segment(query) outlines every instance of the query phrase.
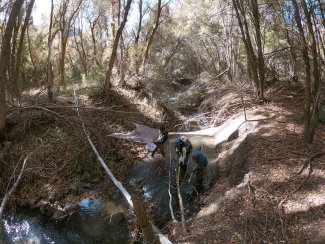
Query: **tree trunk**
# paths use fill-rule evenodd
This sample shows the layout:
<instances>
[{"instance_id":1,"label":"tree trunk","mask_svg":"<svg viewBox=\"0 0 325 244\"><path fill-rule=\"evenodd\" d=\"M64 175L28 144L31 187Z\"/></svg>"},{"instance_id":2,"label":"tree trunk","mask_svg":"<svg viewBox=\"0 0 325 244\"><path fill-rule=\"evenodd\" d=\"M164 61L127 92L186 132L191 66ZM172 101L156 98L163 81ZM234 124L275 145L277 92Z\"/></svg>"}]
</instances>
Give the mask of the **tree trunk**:
<instances>
[{"instance_id":1,"label":"tree trunk","mask_svg":"<svg viewBox=\"0 0 325 244\"><path fill-rule=\"evenodd\" d=\"M140 37L141 30L142 28L143 12L143 0L139 0L139 22L136 35L135 38L135 44L138 44Z\"/></svg>"},{"instance_id":2,"label":"tree trunk","mask_svg":"<svg viewBox=\"0 0 325 244\"><path fill-rule=\"evenodd\" d=\"M12 32L17 18L20 12L22 6L24 2L24 0L16 0L13 5L12 10L9 17L5 31L2 41L1 51L0 68L0 135L4 133L6 120L6 93L5 88L6 90L7 77L8 65L10 61L10 43L12 36Z\"/></svg>"},{"instance_id":3,"label":"tree trunk","mask_svg":"<svg viewBox=\"0 0 325 244\"><path fill-rule=\"evenodd\" d=\"M113 68L114 64L117 54L117 50L119 42L119 40L121 36L126 23L132 0L128 0L126 5L125 7L123 20L122 20L121 24L118 29L115 37L111 55L110 58L108 68L106 74L104 88L106 93L108 93L112 87L111 78Z\"/></svg>"},{"instance_id":4,"label":"tree trunk","mask_svg":"<svg viewBox=\"0 0 325 244\"><path fill-rule=\"evenodd\" d=\"M67 39L64 37L66 36L64 32L62 33L61 34L61 56L59 65L60 75L60 89L62 86L64 90L66 88L65 79L65 61L66 51Z\"/></svg>"},{"instance_id":5,"label":"tree trunk","mask_svg":"<svg viewBox=\"0 0 325 244\"><path fill-rule=\"evenodd\" d=\"M136 74L139 74L141 63L141 53L139 49L139 45L140 35L142 29L143 13L143 0L139 0L139 6L138 4L139 12L139 22L136 35L135 36L135 56L133 57L134 61L135 70Z\"/></svg>"},{"instance_id":6,"label":"tree trunk","mask_svg":"<svg viewBox=\"0 0 325 244\"><path fill-rule=\"evenodd\" d=\"M310 108L311 110L310 127L308 131L307 143L312 143L318 120L319 113L320 107L320 102L321 98L320 91L320 73L318 59L317 44L314 31L312 22L312 18L307 6L306 2L302 1L301 3L307 23L308 31L312 41L311 42L312 61L313 67L313 71L312 71L314 83L312 94L313 106L313 108Z\"/></svg>"},{"instance_id":7,"label":"tree trunk","mask_svg":"<svg viewBox=\"0 0 325 244\"><path fill-rule=\"evenodd\" d=\"M24 39L26 30L28 26L30 17L32 12L33 7L35 0L31 0L31 2L29 3L25 18L23 27L22 28L19 43L17 54L17 58L15 70L15 73L13 77L16 82L17 86L16 89L16 93L19 101L21 98L21 92L19 86L20 77L21 69L22 54L23 48Z\"/></svg>"},{"instance_id":8,"label":"tree trunk","mask_svg":"<svg viewBox=\"0 0 325 244\"><path fill-rule=\"evenodd\" d=\"M153 41L155 35L158 29L160 21L160 17L162 9L161 2L161 0L158 0L157 13L157 14L154 27L148 39L148 40L144 56L142 67L142 72L145 73L146 69L147 62L149 57L149 51Z\"/></svg>"},{"instance_id":9,"label":"tree trunk","mask_svg":"<svg viewBox=\"0 0 325 244\"><path fill-rule=\"evenodd\" d=\"M265 73L265 69L263 53L262 44L262 40L260 26L260 17L257 0L251 0L253 16L254 16L254 26L255 30L257 47L258 51L257 66L258 64L258 76L259 74L258 80L259 86L258 95L259 99L264 100L264 91Z\"/></svg>"},{"instance_id":10,"label":"tree trunk","mask_svg":"<svg viewBox=\"0 0 325 244\"><path fill-rule=\"evenodd\" d=\"M7 97L9 97L13 102L13 98L17 98L17 90L16 88L18 87L17 82L14 78L15 78L15 68L17 57L17 46L18 36L20 28L21 21L22 17L22 12L24 11L21 11L21 12L18 16L13 32L13 34L11 42L11 52L10 67L8 71L8 77L9 77L8 81L7 92L11 95Z\"/></svg>"},{"instance_id":11,"label":"tree trunk","mask_svg":"<svg viewBox=\"0 0 325 244\"><path fill-rule=\"evenodd\" d=\"M310 112L311 102L311 67L309 58L308 53L308 44L306 40L303 27L301 21L299 7L296 1L297 0L292 0L292 1L294 8L294 14L296 23L299 31L302 47L302 51L303 59L305 67L305 101L304 122L304 136L305 140L307 143L311 143L310 140L311 131L310 130L311 110Z\"/></svg>"},{"instance_id":12,"label":"tree trunk","mask_svg":"<svg viewBox=\"0 0 325 244\"><path fill-rule=\"evenodd\" d=\"M250 30L246 16L244 2L237 0L233 0L233 4L236 14L240 29L246 52L247 57L248 73L251 79L256 92L257 98L263 101L264 99L264 78L265 80L264 61L262 47L261 34L260 29L259 18L258 5L256 0L251 0L253 16L254 16L254 26L257 45L258 46L257 55L255 53L252 42L251 37L249 30Z\"/></svg>"},{"instance_id":13,"label":"tree trunk","mask_svg":"<svg viewBox=\"0 0 325 244\"><path fill-rule=\"evenodd\" d=\"M87 56L86 50L84 46L83 29L82 24L81 22L81 27L77 28L79 29L80 45L80 47L78 43L77 36L78 35L74 35L75 45L76 45L76 49L79 55L83 68L84 73L87 78L88 76L88 67ZM75 33L77 31L75 27L74 29ZM82 22L82 20L79 21Z\"/></svg>"},{"instance_id":14,"label":"tree trunk","mask_svg":"<svg viewBox=\"0 0 325 244\"><path fill-rule=\"evenodd\" d=\"M51 69L52 67L51 62L51 58L52 40L52 29L54 4L53 0L51 0L51 6L50 21L48 39L48 48L47 67L47 92L49 100L52 101L53 99L53 93L52 89L53 85L53 79Z\"/></svg>"},{"instance_id":15,"label":"tree trunk","mask_svg":"<svg viewBox=\"0 0 325 244\"><path fill-rule=\"evenodd\" d=\"M97 47L95 34L95 30L96 24L98 20L99 16L98 16L96 20L93 20L95 21L91 23L90 21L89 25L90 23L91 34L93 45L93 55L96 65L100 68L102 67L99 61L98 62L97 51Z\"/></svg>"},{"instance_id":16,"label":"tree trunk","mask_svg":"<svg viewBox=\"0 0 325 244\"><path fill-rule=\"evenodd\" d=\"M77 4L69 16L67 18L68 6L69 8L70 1L65 1L61 7L60 12L60 22L61 42L61 54L59 66L60 74L60 87L66 88L65 77L65 60L67 45L68 40L70 32L70 29L75 19L75 17L80 7L83 0L78 0Z\"/></svg>"},{"instance_id":17,"label":"tree trunk","mask_svg":"<svg viewBox=\"0 0 325 244\"><path fill-rule=\"evenodd\" d=\"M39 76L37 68L35 62L34 58L32 54L31 43L29 33L29 29L27 25L27 36L28 46L29 54L31 61L34 71L34 77L36 80L39 85Z\"/></svg>"}]
</instances>

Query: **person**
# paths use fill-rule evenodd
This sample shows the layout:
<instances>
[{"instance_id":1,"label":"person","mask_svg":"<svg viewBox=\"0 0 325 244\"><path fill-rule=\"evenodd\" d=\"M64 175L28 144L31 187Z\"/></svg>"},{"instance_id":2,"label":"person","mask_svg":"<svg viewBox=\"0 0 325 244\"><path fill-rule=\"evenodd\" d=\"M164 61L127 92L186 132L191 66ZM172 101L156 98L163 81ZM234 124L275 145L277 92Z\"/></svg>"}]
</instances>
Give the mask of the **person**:
<instances>
[{"instance_id":1,"label":"person","mask_svg":"<svg viewBox=\"0 0 325 244\"><path fill-rule=\"evenodd\" d=\"M168 132L164 126L161 126L159 130L159 134L157 139L154 142L155 146L156 145L155 149L151 152L151 156L154 157L155 154L158 149L160 149L162 155L165 156L163 144L167 141L168 137Z\"/></svg>"},{"instance_id":2,"label":"person","mask_svg":"<svg viewBox=\"0 0 325 244\"><path fill-rule=\"evenodd\" d=\"M193 170L193 173L197 172L196 173L197 180L196 187L197 191L202 191L203 189L203 184L204 170L208 164L208 160L206 156L202 151L201 148L197 147L198 148L195 148L194 152L192 155L192 159L195 160L196 164Z\"/></svg>"},{"instance_id":3,"label":"person","mask_svg":"<svg viewBox=\"0 0 325 244\"><path fill-rule=\"evenodd\" d=\"M187 165L189 158L189 156L192 150L192 145L190 141L188 140L186 136L182 136L174 142L175 146L176 155L178 156L179 160L180 177L180 181L182 181L184 179L187 169Z\"/></svg>"}]
</instances>

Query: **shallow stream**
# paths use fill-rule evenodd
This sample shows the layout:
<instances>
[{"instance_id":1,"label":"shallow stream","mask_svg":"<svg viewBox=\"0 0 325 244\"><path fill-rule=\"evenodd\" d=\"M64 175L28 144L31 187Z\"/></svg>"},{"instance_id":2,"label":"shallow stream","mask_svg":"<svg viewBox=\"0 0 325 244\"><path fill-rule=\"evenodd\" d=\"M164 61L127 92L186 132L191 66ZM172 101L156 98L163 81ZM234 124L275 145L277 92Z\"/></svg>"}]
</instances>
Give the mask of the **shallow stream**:
<instances>
[{"instance_id":1,"label":"shallow stream","mask_svg":"<svg viewBox=\"0 0 325 244\"><path fill-rule=\"evenodd\" d=\"M87 197L78 202L77 208L76 212L60 221L50 219L41 214L40 209L30 210L20 210L19 213L7 212L3 219L3 227L2 232L4 243L33 243L37 244L46 243L61 243L59 244L70 243L86 244L93 243L127 243L130 239L130 232L128 226L128 215L124 206L127 206L123 198L119 197L113 200L102 197Z\"/></svg>"}]
</instances>

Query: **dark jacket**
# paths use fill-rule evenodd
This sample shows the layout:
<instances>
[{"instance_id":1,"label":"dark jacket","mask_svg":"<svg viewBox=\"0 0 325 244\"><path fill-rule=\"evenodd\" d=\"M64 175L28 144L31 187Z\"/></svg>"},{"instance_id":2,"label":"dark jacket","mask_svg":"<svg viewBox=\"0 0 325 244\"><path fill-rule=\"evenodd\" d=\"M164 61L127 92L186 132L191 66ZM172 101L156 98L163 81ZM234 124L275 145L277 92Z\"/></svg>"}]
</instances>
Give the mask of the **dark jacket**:
<instances>
[{"instance_id":1,"label":"dark jacket","mask_svg":"<svg viewBox=\"0 0 325 244\"><path fill-rule=\"evenodd\" d=\"M175 149L178 156L179 158L182 155L185 150L185 154L188 155L190 154L192 149L192 145L190 141L188 140L185 142L181 141L183 140L178 139L174 142L175 146Z\"/></svg>"},{"instance_id":2,"label":"dark jacket","mask_svg":"<svg viewBox=\"0 0 325 244\"><path fill-rule=\"evenodd\" d=\"M166 130L162 131L160 131L159 134L158 138L153 142L156 144L163 144L167 141L168 137L168 131Z\"/></svg>"},{"instance_id":3,"label":"dark jacket","mask_svg":"<svg viewBox=\"0 0 325 244\"><path fill-rule=\"evenodd\" d=\"M202 152L200 148L195 148L194 152L192 156L196 161L197 167L197 169L202 169L208 165L208 160L204 153Z\"/></svg>"}]
</instances>

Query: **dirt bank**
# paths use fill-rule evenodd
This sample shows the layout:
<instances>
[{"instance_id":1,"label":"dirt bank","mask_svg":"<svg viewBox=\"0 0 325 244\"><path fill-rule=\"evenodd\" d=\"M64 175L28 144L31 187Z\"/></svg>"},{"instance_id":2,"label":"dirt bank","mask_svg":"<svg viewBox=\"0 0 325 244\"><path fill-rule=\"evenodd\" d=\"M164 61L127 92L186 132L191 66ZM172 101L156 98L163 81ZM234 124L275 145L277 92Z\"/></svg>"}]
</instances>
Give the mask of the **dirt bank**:
<instances>
[{"instance_id":1,"label":"dirt bank","mask_svg":"<svg viewBox=\"0 0 325 244\"><path fill-rule=\"evenodd\" d=\"M188 221L189 235L180 235L177 231L174 236L174 242L209 243L239 243L245 241L254 243L263 242L321 242L325 240L324 224L325 206L324 196L325 154L325 141L324 124L320 124L313 145L306 146L302 138L302 129L301 116L303 109L303 88L298 85L280 85L268 91L267 95L270 101L263 105L256 105L248 109L247 118L252 121L247 123L248 128L243 127L233 140L228 141L217 147L220 176L209 192L201 197L202 210L196 216ZM256 123L257 129L248 135L249 123ZM253 115L262 115L266 119L256 119ZM300 172L303 165L307 166Z\"/></svg>"}]
</instances>

